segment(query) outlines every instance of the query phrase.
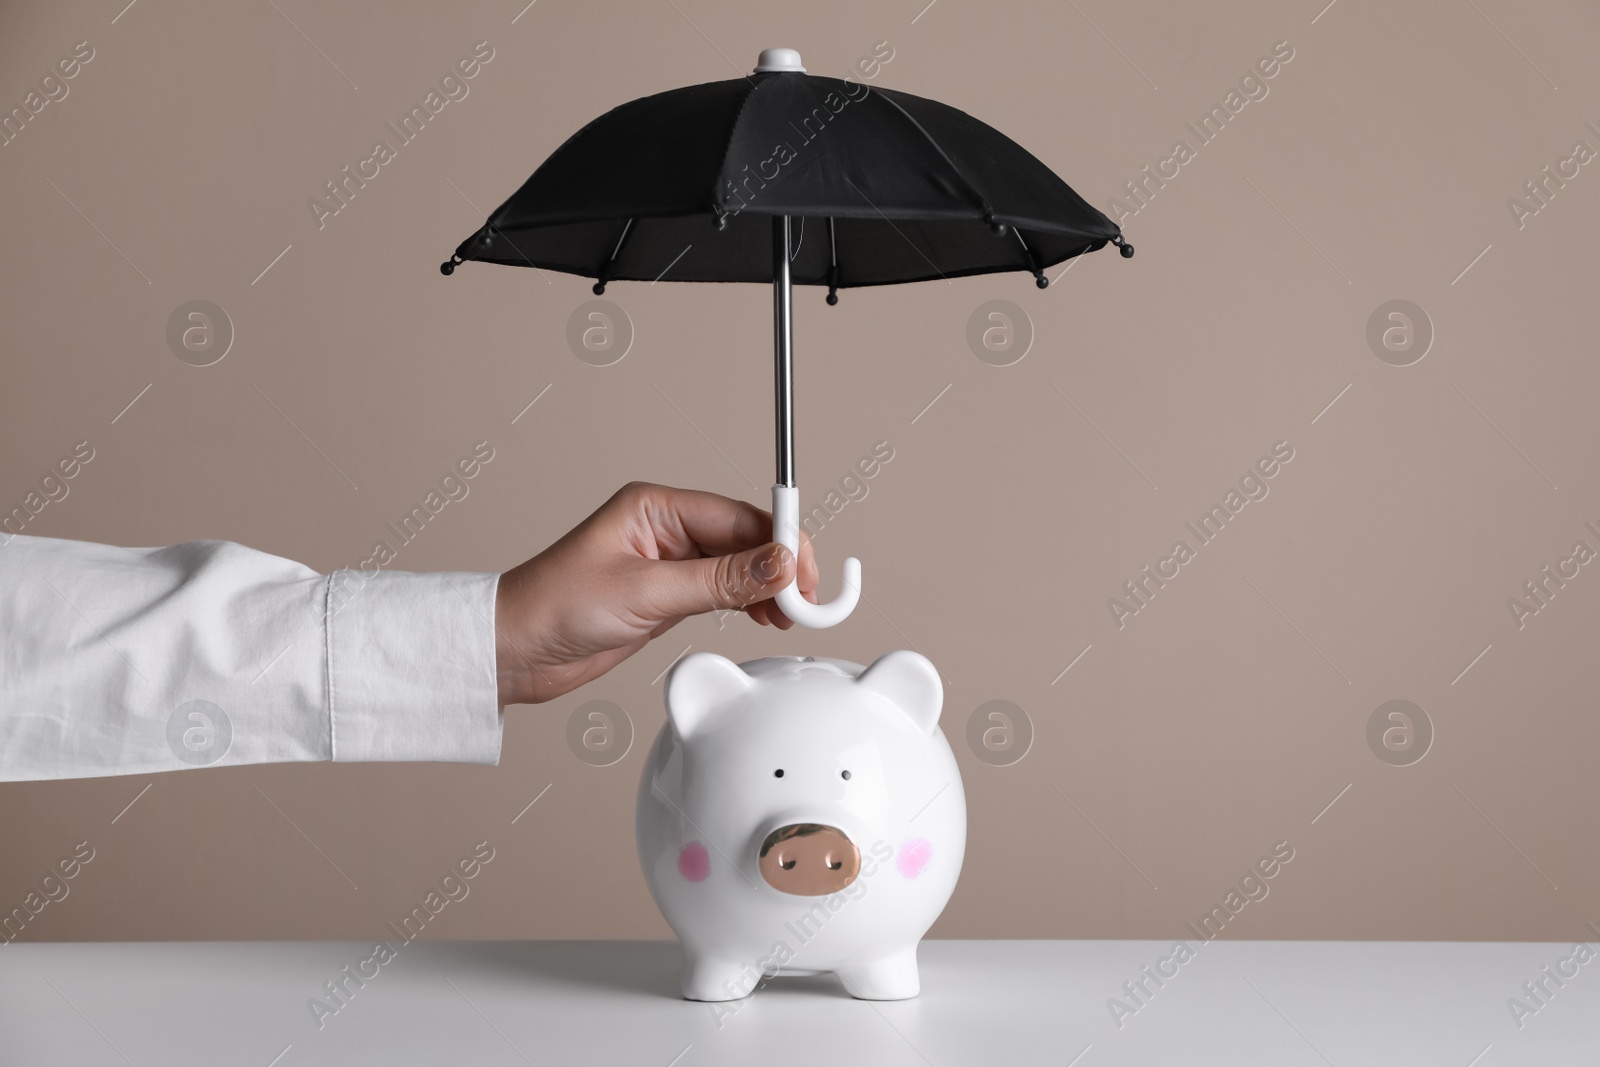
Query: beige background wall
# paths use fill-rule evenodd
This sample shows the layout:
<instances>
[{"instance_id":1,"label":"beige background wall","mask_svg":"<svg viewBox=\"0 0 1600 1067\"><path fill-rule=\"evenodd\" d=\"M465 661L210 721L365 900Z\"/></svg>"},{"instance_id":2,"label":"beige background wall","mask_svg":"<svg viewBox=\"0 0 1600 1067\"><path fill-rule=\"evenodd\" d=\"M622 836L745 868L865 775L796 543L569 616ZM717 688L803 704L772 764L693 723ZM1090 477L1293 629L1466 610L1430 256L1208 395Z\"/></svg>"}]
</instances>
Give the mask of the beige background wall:
<instances>
[{"instance_id":1,"label":"beige background wall","mask_svg":"<svg viewBox=\"0 0 1600 1067\"><path fill-rule=\"evenodd\" d=\"M80 40L95 56L0 155L7 238L0 262L0 502L9 510L80 440L96 457L27 532L136 545L230 538L326 569L352 565L477 440L491 441L497 458L397 561L405 569L504 569L548 544L629 478L651 479L765 502L771 475L769 293L760 287L615 285L637 336L625 360L598 369L567 350L567 317L590 296L587 280L469 264L447 281L436 266L571 130L638 94L743 73L767 44L799 47L813 72L841 74L882 40L894 50L877 83L947 101L999 126L1101 207L1157 160L1279 40L1295 57L1125 225L1138 257L1089 256L1042 293L1025 274L847 293L833 310L811 289L797 299L801 487L813 503L880 440L895 456L817 540L830 593L843 554L863 558L868 604L836 631L785 634L694 619L587 689L547 706L509 709L501 766L283 766L0 787L0 903L7 909L80 840L96 857L26 933L28 939L373 937L481 839L498 855L428 937L665 937L635 864L631 806L646 745L663 721L658 676L686 645L730 655L927 653L949 679L944 725L961 760L972 821L967 867L936 937L1150 937L1182 934L1278 841L1295 857L1229 928L1236 937L1579 939L1600 912L1594 829L1600 568L1585 567L1521 630L1506 601L1581 540L1600 550L1594 321L1600 166L1585 166L1520 228L1506 201L1582 141L1600 151L1600 14L1583 2L1108 4L745 4L708 2L387 4L105 2L0 7L0 103L10 109ZM305 203L481 40L495 57L426 131L320 231ZM1269 488L1120 630L1106 604L1280 440L1295 451ZM624 707L639 735L625 759L601 769L578 760L564 740L572 711L595 698ZM1037 337L1021 362L996 368L968 349L968 316L992 298L1024 307ZM167 317L192 298L225 308L237 336L222 362L195 368L165 341ZM1420 304L1437 335L1420 363L1389 366L1367 344L1368 317L1395 298ZM1423 708L1436 736L1422 761L1394 767L1368 748L1368 718L1393 698ZM1036 736L1019 763L990 766L964 740L973 710L994 699L1022 707Z\"/></svg>"}]
</instances>

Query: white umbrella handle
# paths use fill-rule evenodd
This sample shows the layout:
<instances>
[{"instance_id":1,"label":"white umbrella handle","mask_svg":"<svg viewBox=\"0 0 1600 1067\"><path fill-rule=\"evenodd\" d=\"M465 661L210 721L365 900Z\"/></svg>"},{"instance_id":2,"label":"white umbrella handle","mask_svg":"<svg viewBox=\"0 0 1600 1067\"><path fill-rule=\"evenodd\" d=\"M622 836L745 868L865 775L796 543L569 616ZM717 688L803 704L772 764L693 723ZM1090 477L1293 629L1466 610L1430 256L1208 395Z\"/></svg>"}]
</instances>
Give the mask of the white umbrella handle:
<instances>
[{"instance_id":1,"label":"white umbrella handle","mask_svg":"<svg viewBox=\"0 0 1600 1067\"><path fill-rule=\"evenodd\" d=\"M831 627L843 621L855 608L860 597L861 567L859 559L851 557L844 560L842 589L833 601L818 605L805 599L798 588L798 566L796 577L776 598L785 615L794 622L806 627L818 629ZM773 485L773 502L774 538L789 548L798 561L800 540L799 517L799 492L797 487Z\"/></svg>"}]
</instances>

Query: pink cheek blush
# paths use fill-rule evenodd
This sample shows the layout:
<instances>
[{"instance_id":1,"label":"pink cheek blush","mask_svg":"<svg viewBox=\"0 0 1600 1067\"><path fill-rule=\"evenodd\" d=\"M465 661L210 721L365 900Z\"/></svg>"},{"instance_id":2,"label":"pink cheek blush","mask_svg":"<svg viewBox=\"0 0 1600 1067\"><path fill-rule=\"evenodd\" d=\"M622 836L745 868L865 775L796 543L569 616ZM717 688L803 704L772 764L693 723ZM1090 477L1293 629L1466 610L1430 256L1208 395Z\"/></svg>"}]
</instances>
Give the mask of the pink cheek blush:
<instances>
[{"instance_id":1,"label":"pink cheek blush","mask_svg":"<svg viewBox=\"0 0 1600 1067\"><path fill-rule=\"evenodd\" d=\"M914 839L905 843L898 852L896 863L898 871L907 879L915 879L921 874L931 859L932 848L930 842L922 839Z\"/></svg>"},{"instance_id":2,"label":"pink cheek blush","mask_svg":"<svg viewBox=\"0 0 1600 1067\"><path fill-rule=\"evenodd\" d=\"M679 873L687 881L693 883L702 882L708 878L710 871L709 855L706 848L702 843L695 841L685 845L679 852L677 863Z\"/></svg>"}]
</instances>

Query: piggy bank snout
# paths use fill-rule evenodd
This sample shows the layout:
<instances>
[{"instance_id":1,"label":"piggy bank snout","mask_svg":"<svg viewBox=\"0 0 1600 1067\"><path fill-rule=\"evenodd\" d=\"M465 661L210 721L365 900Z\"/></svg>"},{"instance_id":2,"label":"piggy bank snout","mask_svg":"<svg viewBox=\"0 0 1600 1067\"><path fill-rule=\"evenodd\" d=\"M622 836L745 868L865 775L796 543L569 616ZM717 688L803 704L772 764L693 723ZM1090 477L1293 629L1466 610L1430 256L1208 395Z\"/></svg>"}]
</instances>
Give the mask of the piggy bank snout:
<instances>
[{"instance_id":1,"label":"piggy bank snout","mask_svg":"<svg viewBox=\"0 0 1600 1067\"><path fill-rule=\"evenodd\" d=\"M758 859L759 870L766 883L784 893L802 896L820 896L838 892L853 883L860 873L861 859L859 849L844 832L834 827L816 823L792 823L777 828L767 835L761 846Z\"/></svg>"}]
</instances>

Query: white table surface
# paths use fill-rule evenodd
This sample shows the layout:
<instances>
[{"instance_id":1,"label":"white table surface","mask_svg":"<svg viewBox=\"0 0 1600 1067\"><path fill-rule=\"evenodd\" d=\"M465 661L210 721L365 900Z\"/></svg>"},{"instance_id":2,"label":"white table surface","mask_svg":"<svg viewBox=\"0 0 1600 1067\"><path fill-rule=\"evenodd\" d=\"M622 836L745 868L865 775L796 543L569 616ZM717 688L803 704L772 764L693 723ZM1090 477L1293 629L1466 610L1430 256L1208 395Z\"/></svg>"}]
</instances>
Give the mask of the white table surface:
<instances>
[{"instance_id":1,"label":"white table surface","mask_svg":"<svg viewBox=\"0 0 1600 1067\"><path fill-rule=\"evenodd\" d=\"M923 995L906 1002L868 1003L850 999L832 977L780 978L721 1020L711 1007L677 999L678 946L659 942L417 942L404 947L319 1030L306 1002L344 967L372 953L362 943L16 943L0 946L0 1064L11 1067L39 1064L288 1067L307 1065L588 1064L688 1067L713 1064L1048 1065L1227 1064L1487 1067L1600 1063L1600 958L1588 963L1519 1028L1505 1002L1573 946L1548 943L1209 942L1118 1029L1106 1002L1169 950L1172 942L934 941L921 947Z\"/></svg>"}]
</instances>

